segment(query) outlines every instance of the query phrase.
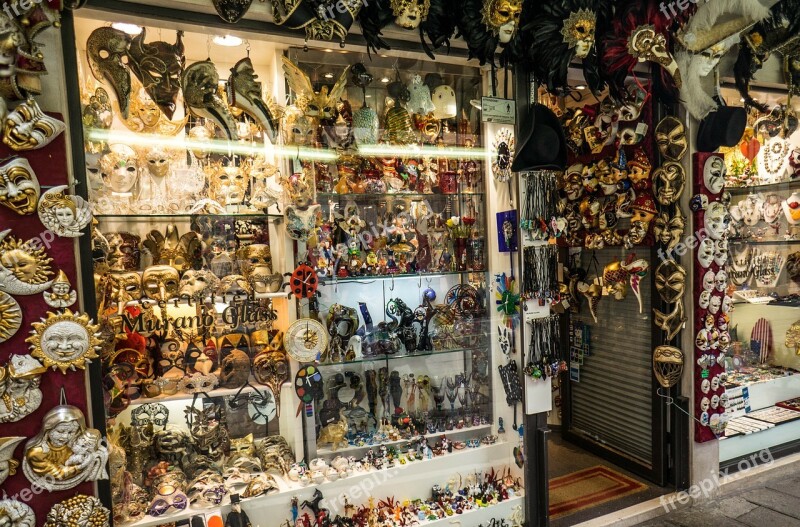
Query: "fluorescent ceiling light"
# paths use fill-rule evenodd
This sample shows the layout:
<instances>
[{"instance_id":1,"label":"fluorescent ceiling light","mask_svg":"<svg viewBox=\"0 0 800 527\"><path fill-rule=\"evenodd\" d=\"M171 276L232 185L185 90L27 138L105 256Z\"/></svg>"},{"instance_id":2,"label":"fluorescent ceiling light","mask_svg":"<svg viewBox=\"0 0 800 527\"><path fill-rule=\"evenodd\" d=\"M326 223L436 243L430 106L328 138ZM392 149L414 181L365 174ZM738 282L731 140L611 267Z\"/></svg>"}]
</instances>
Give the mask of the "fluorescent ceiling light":
<instances>
[{"instance_id":1,"label":"fluorescent ceiling light","mask_svg":"<svg viewBox=\"0 0 800 527\"><path fill-rule=\"evenodd\" d=\"M143 28L141 26L134 24L117 22L112 24L112 28L122 31L127 34L132 36L139 35L142 31Z\"/></svg>"},{"instance_id":2,"label":"fluorescent ceiling light","mask_svg":"<svg viewBox=\"0 0 800 527\"><path fill-rule=\"evenodd\" d=\"M213 38L213 42L218 45L228 47L233 47L240 46L243 42L241 38L230 35L225 35L224 37L220 36L216 36Z\"/></svg>"}]
</instances>

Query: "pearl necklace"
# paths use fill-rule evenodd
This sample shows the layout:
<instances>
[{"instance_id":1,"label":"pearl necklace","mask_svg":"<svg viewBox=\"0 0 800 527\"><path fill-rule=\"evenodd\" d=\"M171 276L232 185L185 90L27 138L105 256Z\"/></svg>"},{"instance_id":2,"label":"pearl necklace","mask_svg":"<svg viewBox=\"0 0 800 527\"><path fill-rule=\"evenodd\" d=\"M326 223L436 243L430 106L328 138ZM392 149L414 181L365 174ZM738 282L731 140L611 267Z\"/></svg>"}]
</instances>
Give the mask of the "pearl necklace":
<instances>
[{"instance_id":1,"label":"pearl necklace","mask_svg":"<svg viewBox=\"0 0 800 527\"><path fill-rule=\"evenodd\" d=\"M774 182L785 170L785 165L789 151L789 145L787 140L776 137L768 141L762 149L763 153L760 165L767 173L771 175Z\"/></svg>"}]
</instances>

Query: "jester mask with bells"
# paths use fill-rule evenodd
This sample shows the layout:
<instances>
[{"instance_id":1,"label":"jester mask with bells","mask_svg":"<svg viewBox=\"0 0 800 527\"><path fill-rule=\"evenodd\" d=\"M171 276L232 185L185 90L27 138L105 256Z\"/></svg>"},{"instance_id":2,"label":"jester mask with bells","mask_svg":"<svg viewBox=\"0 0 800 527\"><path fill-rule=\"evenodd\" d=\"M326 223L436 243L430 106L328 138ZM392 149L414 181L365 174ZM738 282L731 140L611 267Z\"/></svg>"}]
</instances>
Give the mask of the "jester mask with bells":
<instances>
[{"instance_id":1,"label":"jester mask with bells","mask_svg":"<svg viewBox=\"0 0 800 527\"><path fill-rule=\"evenodd\" d=\"M237 62L232 69L226 88L230 105L243 111L257 122L273 143L277 139L279 127L279 119L262 97L262 84L257 79L250 56Z\"/></svg>"},{"instance_id":2,"label":"jester mask with bells","mask_svg":"<svg viewBox=\"0 0 800 527\"><path fill-rule=\"evenodd\" d=\"M343 94L347 84L347 76L350 66L346 66L331 89L324 85L319 92L315 91L309 77L286 57L282 55L283 70L288 84L297 97L296 104L308 117L323 119L331 119L335 114L336 104Z\"/></svg>"},{"instance_id":3,"label":"jester mask with bells","mask_svg":"<svg viewBox=\"0 0 800 527\"><path fill-rule=\"evenodd\" d=\"M39 149L49 144L66 129L65 123L59 120L44 114L36 101L31 98L22 103L5 117L3 132L3 143L15 151L25 151Z\"/></svg>"},{"instance_id":4,"label":"jester mask with bells","mask_svg":"<svg viewBox=\"0 0 800 527\"><path fill-rule=\"evenodd\" d=\"M39 201L40 187L37 177L26 158L16 157L0 166L0 204L20 215L30 214L36 210Z\"/></svg>"},{"instance_id":5,"label":"jester mask with bells","mask_svg":"<svg viewBox=\"0 0 800 527\"><path fill-rule=\"evenodd\" d=\"M226 102L220 97L218 89L220 79L213 61L205 60L193 64L186 68L183 73L182 82L184 98L191 113L197 117L209 119L216 125L223 130L228 140L232 141L237 139L236 124Z\"/></svg>"},{"instance_id":6,"label":"jester mask with bells","mask_svg":"<svg viewBox=\"0 0 800 527\"><path fill-rule=\"evenodd\" d=\"M573 58L582 59L584 66L584 74L591 90L596 94L603 87L598 75L597 51L595 47L595 32L597 20L598 4L605 4L605 1L597 2L590 0L547 0L530 13L531 20L524 23L525 34L530 35L531 41L528 52L536 77L546 83L549 91L553 92L567 87L567 69Z\"/></svg>"},{"instance_id":7,"label":"jester mask with bells","mask_svg":"<svg viewBox=\"0 0 800 527\"><path fill-rule=\"evenodd\" d=\"M129 116L131 89L131 76L127 63L128 51L131 41L131 37L122 31L107 26L103 26L93 31L87 41L87 55L89 66L93 76L99 81L109 84L116 93L121 115L125 120Z\"/></svg>"},{"instance_id":8,"label":"jester mask with bells","mask_svg":"<svg viewBox=\"0 0 800 527\"><path fill-rule=\"evenodd\" d=\"M142 84L146 92L161 109L168 119L172 119L176 109L177 96L181 86L181 76L185 62L183 40L183 31L177 31L175 44L159 41L148 43L144 42L147 30L143 27L141 32L132 39L128 53L128 64L131 70Z\"/></svg>"},{"instance_id":9,"label":"jester mask with bells","mask_svg":"<svg viewBox=\"0 0 800 527\"><path fill-rule=\"evenodd\" d=\"M92 218L91 207L89 203L79 196L67 194L68 186L62 185L53 188L44 193L39 203L38 210L39 217L45 227L63 237L78 237L82 235L82 230L88 225Z\"/></svg>"}]
</instances>

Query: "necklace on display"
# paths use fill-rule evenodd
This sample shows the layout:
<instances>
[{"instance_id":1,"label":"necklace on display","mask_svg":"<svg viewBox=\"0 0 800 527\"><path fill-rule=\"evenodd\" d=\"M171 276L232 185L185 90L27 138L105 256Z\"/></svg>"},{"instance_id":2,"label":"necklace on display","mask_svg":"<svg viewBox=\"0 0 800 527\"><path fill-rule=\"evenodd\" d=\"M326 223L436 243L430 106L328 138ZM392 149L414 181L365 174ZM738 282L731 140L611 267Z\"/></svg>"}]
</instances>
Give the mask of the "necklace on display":
<instances>
[{"instance_id":1,"label":"necklace on display","mask_svg":"<svg viewBox=\"0 0 800 527\"><path fill-rule=\"evenodd\" d=\"M768 140L760 152L764 154L760 156L760 168L770 176L767 179L771 182L775 182L779 180L785 171L788 160L788 156L790 148L788 141L780 137L776 137Z\"/></svg>"}]
</instances>

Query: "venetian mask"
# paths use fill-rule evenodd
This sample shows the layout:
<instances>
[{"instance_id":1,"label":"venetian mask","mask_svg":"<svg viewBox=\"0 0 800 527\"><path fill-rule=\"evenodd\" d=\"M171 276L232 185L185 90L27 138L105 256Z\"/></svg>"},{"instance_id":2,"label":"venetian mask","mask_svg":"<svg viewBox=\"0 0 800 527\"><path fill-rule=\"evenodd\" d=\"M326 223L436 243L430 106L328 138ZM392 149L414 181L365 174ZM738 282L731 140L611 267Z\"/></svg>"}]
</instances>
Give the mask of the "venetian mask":
<instances>
[{"instance_id":1,"label":"venetian mask","mask_svg":"<svg viewBox=\"0 0 800 527\"><path fill-rule=\"evenodd\" d=\"M649 222L654 218L657 212L656 206L652 196L648 191L642 191L638 193L634 202L631 206L631 210L633 211L632 222L635 221L643 222L649 226Z\"/></svg>"},{"instance_id":2,"label":"venetian mask","mask_svg":"<svg viewBox=\"0 0 800 527\"><path fill-rule=\"evenodd\" d=\"M220 97L218 89L219 83L219 76L214 63L209 60L197 62L187 67L183 73L182 80L184 99L191 113L197 117L208 119L222 129L229 141L237 140L236 123L225 101Z\"/></svg>"},{"instance_id":3,"label":"venetian mask","mask_svg":"<svg viewBox=\"0 0 800 527\"><path fill-rule=\"evenodd\" d=\"M220 281L217 291L217 294L223 297L230 296L244 296L246 297L252 295L252 289L246 278L243 275L234 274L223 277Z\"/></svg>"},{"instance_id":4,"label":"venetian mask","mask_svg":"<svg viewBox=\"0 0 800 527\"><path fill-rule=\"evenodd\" d=\"M649 187L651 170L652 166L644 150L640 148L636 148L632 159L628 160L627 165L629 173L629 179L632 185L635 190L643 190Z\"/></svg>"},{"instance_id":5,"label":"venetian mask","mask_svg":"<svg viewBox=\"0 0 800 527\"><path fill-rule=\"evenodd\" d=\"M728 283L728 276L726 271L723 269L716 274L714 283L715 289L719 292L723 292L727 289Z\"/></svg>"},{"instance_id":6,"label":"venetian mask","mask_svg":"<svg viewBox=\"0 0 800 527\"><path fill-rule=\"evenodd\" d=\"M430 0L391 0L390 4L392 9L392 12L395 17L395 24L404 29L415 29L419 27L420 23L426 20L430 6Z\"/></svg>"},{"instance_id":7,"label":"venetian mask","mask_svg":"<svg viewBox=\"0 0 800 527\"><path fill-rule=\"evenodd\" d=\"M169 410L164 404L158 403L146 403L135 408L131 414L131 425L139 427L144 427L150 425L156 427L163 428L167 425L169 418Z\"/></svg>"},{"instance_id":8,"label":"venetian mask","mask_svg":"<svg viewBox=\"0 0 800 527\"><path fill-rule=\"evenodd\" d=\"M209 150L205 145L213 136L212 132L205 126L196 125L190 129L188 135L193 142L193 146L191 149L192 154L199 160L203 160L207 158L209 154Z\"/></svg>"},{"instance_id":9,"label":"venetian mask","mask_svg":"<svg viewBox=\"0 0 800 527\"><path fill-rule=\"evenodd\" d=\"M195 300L202 300L212 295L216 290L219 284L219 279L211 271L190 269L185 271L180 281L179 288L180 297L185 295Z\"/></svg>"},{"instance_id":10,"label":"venetian mask","mask_svg":"<svg viewBox=\"0 0 800 527\"><path fill-rule=\"evenodd\" d=\"M325 131L330 145L337 148L349 148L354 143L353 126L353 114L351 106L349 102L345 100L340 100L336 105L336 112L332 122L325 127Z\"/></svg>"},{"instance_id":11,"label":"venetian mask","mask_svg":"<svg viewBox=\"0 0 800 527\"><path fill-rule=\"evenodd\" d=\"M139 236L125 232L110 233L107 237L109 248L109 252L107 256L107 262L111 271L138 271L140 263L140 252L139 245L141 240Z\"/></svg>"},{"instance_id":12,"label":"venetian mask","mask_svg":"<svg viewBox=\"0 0 800 527\"><path fill-rule=\"evenodd\" d=\"M87 56L90 69L93 75L98 81L110 84L117 97L122 117L127 119L129 112L131 89L131 81L130 74L127 64L127 55L131 41L131 37L122 31L105 26L92 31L87 41Z\"/></svg>"},{"instance_id":13,"label":"venetian mask","mask_svg":"<svg viewBox=\"0 0 800 527\"><path fill-rule=\"evenodd\" d=\"M287 145L298 146L314 145L316 132L319 122L317 118L311 117L304 114L304 112L295 106L290 106L285 111L281 127L284 141Z\"/></svg>"},{"instance_id":14,"label":"venetian mask","mask_svg":"<svg viewBox=\"0 0 800 527\"><path fill-rule=\"evenodd\" d=\"M663 301L669 303L677 302L684 296L685 290L686 270L673 260L666 260L657 267L655 279L656 283L656 288Z\"/></svg>"},{"instance_id":15,"label":"venetian mask","mask_svg":"<svg viewBox=\"0 0 800 527\"><path fill-rule=\"evenodd\" d=\"M654 180L653 184L656 200L662 205L667 206L676 203L680 197L685 187L685 174L682 166L675 162L666 162L654 172Z\"/></svg>"},{"instance_id":16,"label":"venetian mask","mask_svg":"<svg viewBox=\"0 0 800 527\"><path fill-rule=\"evenodd\" d=\"M698 306L702 309L707 309L709 305L711 297L711 292L704 289L700 294L698 298Z\"/></svg>"},{"instance_id":17,"label":"venetian mask","mask_svg":"<svg viewBox=\"0 0 800 527\"><path fill-rule=\"evenodd\" d=\"M219 376L221 386L227 388L235 388L246 385L250 374L250 359L247 353L239 349L233 349L223 355Z\"/></svg>"},{"instance_id":18,"label":"venetian mask","mask_svg":"<svg viewBox=\"0 0 800 527\"><path fill-rule=\"evenodd\" d=\"M3 132L3 143L15 151L23 151L39 149L49 144L66 129L65 123L43 113L35 100L29 99L19 104L17 108L5 117Z\"/></svg>"},{"instance_id":19,"label":"venetian mask","mask_svg":"<svg viewBox=\"0 0 800 527\"><path fill-rule=\"evenodd\" d=\"M704 225L707 235L714 240L721 240L727 231L729 222L729 216L727 210L723 204L719 202L715 202L710 204L704 215Z\"/></svg>"},{"instance_id":20,"label":"venetian mask","mask_svg":"<svg viewBox=\"0 0 800 527\"><path fill-rule=\"evenodd\" d=\"M715 245L714 240L705 237L699 244L697 252L697 258L702 268L706 269L710 266L714 256Z\"/></svg>"},{"instance_id":21,"label":"venetian mask","mask_svg":"<svg viewBox=\"0 0 800 527\"><path fill-rule=\"evenodd\" d=\"M142 289L141 276L138 272L128 271L114 271L109 273L108 279L110 299L118 304L120 313L125 304L130 301L138 301L143 295Z\"/></svg>"},{"instance_id":22,"label":"venetian mask","mask_svg":"<svg viewBox=\"0 0 800 527\"><path fill-rule=\"evenodd\" d=\"M285 212L287 223L286 229L290 238L300 241L307 241L316 227L318 215L321 207L318 203L304 210L290 205L286 207Z\"/></svg>"},{"instance_id":23,"label":"venetian mask","mask_svg":"<svg viewBox=\"0 0 800 527\"><path fill-rule=\"evenodd\" d=\"M628 42L628 52L640 62L651 61L661 66L671 74L674 80L676 87L680 88L682 83L679 70L674 58L668 51L666 39L664 35L656 32L655 27L651 25L644 25L636 28L629 37Z\"/></svg>"},{"instance_id":24,"label":"venetian mask","mask_svg":"<svg viewBox=\"0 0 800 527\"><path fill-rule=\"evenodd\" d=\"M141 82L146 92L165 114L170 121L175 113L177 96L181 88L181 76L185 62L184 47L182 40L183 32L178 30L175 45L160 41L145 43L147 29L143 27L141 32L132 38L128 55L129 59L128 64L131 70Z\"/></svg>"},{"instance_id":25,"label":"venetian mask","mask_svg":"<svg viewBox=\"0 0 800 527\"><path fill-rule=\"evenodd\" d=\"M722 302L722 298L717 296L712 296L709 301L708 311L712 314L717 314L720 310Z\"/></svg>"},{"instance_id":26,"label":"venetian mask","mask_svg":"<svg viewBox=\"0 0 800 527\"><path fill-rule=\"evenodd\" d=\"M215 164L208 168L207 173L209 176L209 190L213 199L224 205L239 205L244 201L246 194L249 181L241 167L231 166L224 167L218 164Z\"/></svg>"},{"instance_id":27,"label":"venetian mask","mask_svg":"<svg viewBox=\"0 0 800 527\"><path fill-rule=\"evenodd\" d=\"M665 388L669 388L675 385L680 379L683 368L684 356L683 352L678 348L671 346L663 345L655 348L653 355L653 370L660 385Z\"/></svg>"},{"instance_id":28,"label":"venetian mask","mask_svg":"<svg viewBox=\"0 0 800 527\"><path fill-rule=\"evenodd\" d=\"M79 237L82 233L82 229L88 225L92 218L91 205L79 196L67 194L68 187L64 185L53 187L43 194L38 207L38 215L44 226L62 237Z\"/></svg>"},{"instance_id":29,"label":"venetian mask","mask_svg":"<svg viewBox=\"0 0 800 527\"><path fill-rule=\"evenodd\" d=\"M570 12L569 17L565 19L561 32L563 37L563 41L569 48L574 49L575 57L580 58L586 58L589 54L594 44L595 36L596 17L594 12L588 9L582 8L576 11Z\"/></svg>"},{"instance_id":30,"label":"venetian mask","mask_svg":"<svg viewBox=\"0 0 800 527\"><path fill-rule=\"evenodd\" d=\"M146 297L159 302L163 302L177 296L179 292L180 277L178 271L173 267L166 265L155 265L145 269L142 278L142 284L144 293Z\"/></svg>"},{"instance_id":31,"label":"venetian mask","mask_svg":"<svg viewBox=\"0 0 800 527\"><path fill-rule=\"evenodd\" d=\"M280 416L280 398L281 386L289 380L290 372L290 367L288 358L285 352L275 349L265 349L256 356L253 361L253 374L258 382L270 388L276 402L277 415Z\"/></svg>"},{"instance_id":32,"label":"venetian mask","mask_svg":"<svg viewBox=\"0 0 800 527\"><path fill-rule=\"evenodd\" d=\"M726 265L728 258L728 243L727 239L723 239L715 242L714 247L715 247L714 254L714 262L721 267L723 267Z\"/></svg>"},{"instance_id":33,"label":"venetian mask","mask_svg":"<svg viewBox=\"0 0 800 527\"><path fill-rule=\"evenodd\" d=\"M170 154L161 146L152 146L145 154L144 159L148 171L151 176L158 178L164 178L169 174L171 158Z\"/></svg>"},{"instance_id":34,"label":"venetian mask","mask_svg":"<svg viewBox=\"0 0 800 527\"><path fill-rule=\"evenodd\" d=\"M716 155L711 155L705 161L703 169L703 182L707 190L713 194L719 194L723 189L725 182L726 169L723 157Z\"/></svg>"},{"instance_id":35,"label":"venetian mask","mask_svg":"<svg viewBox=\"0 0 800 527\"><path fill-rule=\"evenodd\" d=\"M129 146L122 144L111 144L109 152L105 154L100 158L99 163L104 179L113 192L119 194L130 194L137 182L139 174L138 167L138 157L135 151Z\"/></svg>"},{"instance_id":36,"label":"venetian mask","mask_svg":"<svg viewBox=\"0 0 800 527\"><path fill-rule=\"evenodd\" d=\"M251 59L247 57L236 63L232 69L227 85L227 93L230 105L243 111L255 120L273 142L277 137L279 126L279 120L262 97L262 84L257 79Z\"/></svg>"},{"instance_id":37,"label":"venetian mask","mask_svg":"<svg viewBox=\"0 0 800 527\"><path fill-rule=\"evenodd\" d=\"M703 276L702 285L704 290L708 291L712 291L714 288L714 282L715 274L712 270L708 270Z\"/></svg>"},{"instance_id":38,"label":"venetian mask","mask_svg":"<svg viewBox=\"0 0 800 527\"><path fill-rule=\"evenodd\" d=\"M675 306L672 312L668 313L663 313L657 309L653 309L654 317L654 324L665 332L667 341L672 340L677 334L687 319L684 314L684 304L682 300L675 303Z\"/></svg>"},{"instance_id":39,"label":"venetian mask","mask_svg":"<svg viewBox=\"0 0 800 527\"><path fill-rule=\"evenodd\" d=\"M452 87L445 85L441 85L434 89L432 93L432 100L434 107L433 116L437 119L449 119L455 117L457 114L457 105L455 93Z\"/></svg>"},{"instance_id":40,"label":"venetian mask","mask_svg":"<svg viewBox=\"0 0 800 527\"><path fill-rule=\"evenodd\" d=\"M616 113L620 121L624 121L628 122L638 120L640 116L646 97L646 92L634 83L627 86L627 93L625 98L621 105L617 109Z\"/></svg>"},{"instance_id":41,"label":"venetian mask","mask_svg":"<svg viewBox=\"0 0 800 527\"><path fill-rule=\"evenodd\" d=\"M568 200L573 201L580 199L584 191L582 175L584 168L582 164L576 164L569 167L566 172L563 184L564 190Z\"/></svg>"},{"instance_id":42,"label":"venetian mask","mask_svg":"<svg viewBox=\"0 0 800 527\"><path fill-rule=\"evenodd\" d=\"M482 20L484 24L491 33L496 36L500 44L504 45L510 42L514 36L518 27L522 8L522 0L484 0L482 11Z\"/></svg>"},{"instance_id":43,"label":"venetian mask","mask_svg":"<svg viewBox=\"0 0 800 527\"><path fill-rule=\"evenodd\" d=\"M687 151L688 146L683 123L673 116L667 116L662 119L656 127L655 132L656 140L659 151L663 157L671 161L680 161Z\"/></svg>"},{"instance_id":44,"label":"venetian mask","mask_svg":"<svg viewBox=\"0 0 800 527\"><path fill-rule=\"evenodd\" d=\"M350 66L345 68L331 89L324 85L319 92L315 91L312 83L308 76L286 57L282 56L283 69L288 84L298 97L297 105L307 116L315 118L330 118L334 115L335 105L341 98L347 85L347 76Z\"/></svg>"},{"instance_id":45,"label":"venetian mask","mask_svg":"<svg viewBox=\"0 0 800 527\"><path fill-rule=\"evenodd\" d=\"M40 187L37 177L26 158L16 157L0 166L0 203L20 215L30 214L36 210L40 193Z\"/></svg>"},{"instance_id":46,"label":"venetian mask","mask_svg":"<svg viewBox=\"0 0 800 527\"><path fill-rule=\"evenodd\" d=\"M671 251L681 240L685 227L685 217L677 206L674 210L674 215L671 217L668 211L664 211L657 215L653 221L653 231L657 241L666 246L667 251Z\"/></svg>"}]
</instances>

